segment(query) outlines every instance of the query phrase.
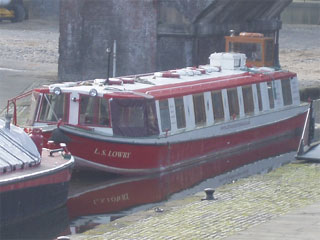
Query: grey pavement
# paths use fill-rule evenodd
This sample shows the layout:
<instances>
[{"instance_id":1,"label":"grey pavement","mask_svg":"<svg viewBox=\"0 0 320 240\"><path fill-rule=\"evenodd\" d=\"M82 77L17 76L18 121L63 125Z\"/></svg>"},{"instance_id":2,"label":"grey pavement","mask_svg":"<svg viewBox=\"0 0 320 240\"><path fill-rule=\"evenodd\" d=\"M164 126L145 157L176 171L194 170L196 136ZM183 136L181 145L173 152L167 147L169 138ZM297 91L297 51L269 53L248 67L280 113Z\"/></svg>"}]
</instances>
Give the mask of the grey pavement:
<instances>
[{"instance_id":1,"label":"grey pavement","mask_svg":"<svg viewBox=\"0 0 320 240\"><path fill-rule=\"evenodd\" d=\"M22 93L45 84L51 83L57 80L57 64L43 63L33 63L19 62L6 60L0 60L0 115L7 103L7 100L12 98Z\"/></svg>"},{"instance_id":2,"label":"grey pavement","mask_svg":"<svg viewBox=\"0 0 320 240\"><path fill-rule=\"evenodd\" d=\"M257 240L255 239L264 240L315 240L320 239L320 202L311 205L276 218L268 222L248 229L225 239L227 240Z\"/></svg>"}]
</instances>

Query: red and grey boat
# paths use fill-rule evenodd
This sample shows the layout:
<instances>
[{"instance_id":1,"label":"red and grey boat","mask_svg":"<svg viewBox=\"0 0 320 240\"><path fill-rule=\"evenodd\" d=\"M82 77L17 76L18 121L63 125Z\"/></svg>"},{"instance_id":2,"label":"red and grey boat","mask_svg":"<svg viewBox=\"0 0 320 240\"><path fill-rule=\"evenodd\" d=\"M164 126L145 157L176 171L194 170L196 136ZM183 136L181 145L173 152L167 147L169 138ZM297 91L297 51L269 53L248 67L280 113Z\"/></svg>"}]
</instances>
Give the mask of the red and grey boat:
<instances>
[{"instance_id":1,"label":"red and grey boat","mask_svg":"<svg viewBox=\"0 0 320 240\"><path fill-rule=\"evenodd\" d=\"M50 149L42 149L41 155L38 150L42 147L36 145L30 136L25 133L23 129L10 124L10 120L4 121L0 119L0 216L0 226L3 227L18 223L41 215L64 205L67 200L69 182L74 161L73 157L68 154L61 155L62 149L48 150ZM40 135L32 137L38 137L41 139ZM36 142L40 143L39 138Z\"/></svg>"},{"instance_id":2,"label":"red and grey boat","mask_svg":"<svg viewBox=\"0 0 320 240\"><path fill-rule=\"evenodd\" d=\"M43 147L49 147L47 144L49 140L53 130L56 129L59 120L66 122L68 121L68 115L69 111L68 100L69 96L65 95L62 97L49 92L48 86L43 86L43 87L34 89L23 93L20 95L8 100L7 107L7 114L12 114L12 122L13 124L22 128L29 134L33 128L40 129L43 137Z\"/></svg>"},{"instance_id":3,"label":"red and grey boat","mask_svg":"<svg viewBox=\"0 0 320 240\"><path fill-rule=\"evenodd\" d=\"M309 104L300 102L298 79L295 73L269 67L246 67L246 55L239 53L215 53L210 56L210 64L141 75L54 84L38 92L42 94L50 94L57 102L51 101L50 107L58 105L68 111L58 113L62 116L67 116L67 120L60 123L58 129L53 132L52 140L65 142L72 153L78 166L94 168L102 171L133 175L159 172L221 157L236 155L242 152L257 154L256 149L262 149L261 156L272 156L276 154L297 150ZM253 161L249 159L233 163L226 162L218 166L226 170L230 164L235 168ZM40 106L34 117L39 118L45 106ZM61 99L64 103L58 104Z\"/></svg>"}]
</instances>

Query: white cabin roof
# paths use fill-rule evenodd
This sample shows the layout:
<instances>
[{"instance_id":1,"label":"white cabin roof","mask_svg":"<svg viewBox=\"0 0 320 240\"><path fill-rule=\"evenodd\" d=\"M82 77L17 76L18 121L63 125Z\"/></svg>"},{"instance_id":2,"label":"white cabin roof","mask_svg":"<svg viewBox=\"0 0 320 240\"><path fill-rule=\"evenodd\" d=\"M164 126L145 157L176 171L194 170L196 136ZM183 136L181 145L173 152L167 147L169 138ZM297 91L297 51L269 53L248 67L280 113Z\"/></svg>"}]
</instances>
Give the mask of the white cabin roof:
<instances>
[{"instance_id":1,"label":"white cabin roof","mask_svg":"<svg viewBox=\"0 0 320 240\"><path fill-rule=\"evenodd\" d=\"M54 93L54 89L59 89L63 92L75 92L79 94L88 94L90 90L95 89L99 97L106 94L129 93L135 92L147 94L152 97L168 96L168 92L171 87L175 88L181 88L181 92L176 94L188 94L186 88L192 89L194 85L198 85L199 90L203 92L212 90L212 88L220 88L230 87L230 81L234 87L246 84L250 84L261 81L265 81L275 79L278 77L293 77L295 74L264 67L260 68L250 68L245 67L245 62L246 58L244 54L236 53L215 53L210 56L210 64L206 65L201 65L197 67L190 67L160 72L113 78L109 78L109 84L105 84L106 79L97 79L79 82L68 82L49 85L49 91ZM203 84L202 89L199 88L199 84Z\"/></svg>"}]
</instances>

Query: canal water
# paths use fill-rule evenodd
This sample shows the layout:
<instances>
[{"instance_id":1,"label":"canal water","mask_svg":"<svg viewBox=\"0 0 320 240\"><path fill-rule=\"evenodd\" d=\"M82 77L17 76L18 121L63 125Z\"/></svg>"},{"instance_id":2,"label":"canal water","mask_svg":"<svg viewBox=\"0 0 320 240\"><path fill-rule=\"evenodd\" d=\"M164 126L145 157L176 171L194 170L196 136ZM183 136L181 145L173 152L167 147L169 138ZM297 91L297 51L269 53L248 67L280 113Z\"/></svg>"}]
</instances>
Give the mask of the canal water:
<instances>
[{"instance_id":1,"label":"canal water","mask_svg":"<svg viewBox=\"0 0 320 240\"><path fill-rule=\"evenodd\" d=\"M45 215L15 226L11 226L5 229L0 229L0 239L53 239L59 236L65 236L83 232L87 230L91 229L100 224L107 223L123 216L129 215L138 211L157 207L166 201L177 199L181 199L185 197L202 191L206 188L216 188L222 185L253 175L266 173L275 169L294 160L295 152L292 152L275 157L261 160L244 166L221 175L217 175L217 169L214 167L215 161L207 162L190 167L174 171L156 175L135 177L124 177L97 172L88 171L74 172L70 186L69 198L66 206L49 213Z\"/></svg>"}]
</instances>

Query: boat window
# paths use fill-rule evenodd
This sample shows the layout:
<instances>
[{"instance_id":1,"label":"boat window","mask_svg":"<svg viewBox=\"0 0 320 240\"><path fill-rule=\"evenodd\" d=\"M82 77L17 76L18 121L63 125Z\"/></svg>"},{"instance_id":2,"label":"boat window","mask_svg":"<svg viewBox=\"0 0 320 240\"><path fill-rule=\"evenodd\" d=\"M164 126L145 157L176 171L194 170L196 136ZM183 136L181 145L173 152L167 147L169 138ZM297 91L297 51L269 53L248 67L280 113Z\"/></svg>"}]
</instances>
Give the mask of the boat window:
<instances>
[{"instance_id":1,"label":"boat window","mask_svg":"<svg viewBox=\"0 0 320 240\"><path fill-rule=\"evenodd\" d=\"M185 113L184 106L183 97L179 97L174 99L175 105L176 114L177 122L177 127L178 129L187 127L186 126Z\"/></svg>"},{"instance_id":2,"label":"boat window","mask_svg":"<svg viewBox=\"0 0 320 240\"><path fill-rule=\"evenodd\" d=\"M281 80L282 91L283 97L283 101L285 106L287 105L291 105L293 103L292 98L291 87L290 83L290 79L283 79L285 80Z\"/></svg>"},{"instance_id":3,"label":"boat window","mask_svg":"<svg viewBox=\"0 0 320 240\"><path fill-rule=\"evenodd\" d=\"M67 121L67 113L66 109L68 109L68 94L62 94L58 95L49 93L51 94L44 94L42 98L41 108L39 116L39 120L41 121L48 122L56 122L61 119L64 121Z\"/></svg>"},{"instance_id":4,"label":"boat window","mask_svg":"<svg viewBox=\"0 0 320 240\"><path fill-rule=\"evenodd\" d=\"M8 101L8 106L7 110L9 114L12 114L12 116L16 116L16 119L12 119L14 123L21 127L27 126L31 126L33 125L35 120L36 114L38 111L39 101L40 97L40 93L35 91L31 91L28 93L20 95L13 99Z\"/></svg>"},{"instance_id":5,"label":"boat window","mask_svg":"<svg viewBox=\"0 0 320 240\"><path fill-rule=\"evenodd\" d=\"M252 115L254 111L254 106L253 97L252 86L250 85L246 86L244 86L243 85L242 90L244 105L244 110L245 114L250 115Z\"/></svg>"},{"instance_id":6,"label":"boat window","mask_svg":"<svg viewBox=\"0 0 320 240\"><path fill-rule=\"evenodd\" d=\"M229 49L233 49L234 52L238 52L246 54L247 60L250 61L261 61L262 59L262 48L261 43L251 43L233 42L229 42Z\"/></svg>"},{"instance_id":7,"label":"boat window","mask_svg":"<svg viewBox=\"0 0 320 240\"><path fill-rule=\"evenodd\" d=\"M227 89L228 100L229 106L229 110L230 116L234 119L238 117L239 117L239 106L238 97L237 88L233 88L231 89Z\"/></svg>"},{"instance_id":8,"label":"boat window","mask_svg":"<svg viewBox=\"0 0 320 240\"><path fill-rule=\"evenodd\" d=\"M206 122L206 115L205 106L204 95L202 94L197 94L193 95L194 112L195 114L195 124L198 126L204 125Z\"/></svg>"},{"instance_id":9,"label":"boat window","mask_svg":"<svg viewBox=\"0 0 320 240\"><path fill-rule=\"evenodd\" d=\"M258 101L259 110L262 111L263 107L262 109L262 98L260 84L256 84L257 91Z\"/></svg>"},{"instance_id":10,"label":"boat window","mask_svg":"<svg viewBox=\"0 0 320 240\"><path fill-rule=\"evenodd\" d=\"M103 98L99 98L99 115L98 124L101 125L106 126L110 126L110 120L109 105L109 101L107 99Z\"/></svg>"},{"instance_id":11,"label":"boat window","mask_svg":"<svg viewBox=\"0 0 320 240\"><path fill-rule=\"evenodd\" d=\"M113 99L111 102L111 109L113 132L114 134L119 136L138 137L142 137L155 135L159 134L158 123L156 115L156 111L154 99L149 101L144 99Z\"/></svg>"},{"instance_id":12,"label":"boat window","mask_svg":"<svg viewBox=\"0 0 320 240\"><path fill-rule=\"evenodd\" d=\"M79 122L79 124L88 125L93 125L110 126L110 122L109 105L108 100L103 98L97 97L93 97L86 95L81 95L80 98Z\"/></svg>"},{"instance_id":13,"label":"boat window","mask_svg":"<svg viewBox=\"0 0 320 240\"><path fill-rule=\"evenodd\" d=\"M27 115L26 113L26 120L21 122L20 123L21 119L20 120L18 116L17 118L17 123L19 126L23 126L25 123L25 126L31 126L33 125L39 108L40 94L39 92L32 92L30 102L30 108L25 109L29 111ZM21 116L21 112L19 110L18 112ZM23 113L22 116L24 115ZM23 120L23 117L22 118Z\"/></svg>"},{"instance_id":14,"label":"boat window","mask_svg":"<svg viewBox=\"0 0 320 240\"><path fill-rule=\"evenodd\" d=\"M268 93L270 106L270 109L273 109L274 107L274 86L272 85L275 85L271 83L273 82L267 82Z\"/></svg>"},{"instance_id":15,"label":"boat window","mask_svg":"<svg viewBox=\"0 0 320 240\"><path fill-rule=\"evenodd\" d=\"M160 112L161 124L161 128L163 132L170 131L171 129L171 125L170 116L168 100L167 99L165 100L160 100L159 103Z\"/></svg>"},{"instance_id":16,"label":"boat window","mask_svg":"<svg viewBox=\"0 0 320 240\"><path fill-rule=\"evenodd\" d=\"M223 105L222 92L220 91L213 91L212 93L211 91L212 103L214 117L214 121L216 122L223 121L224 119L224 109Z\"/></svg>"}]
</instances>

